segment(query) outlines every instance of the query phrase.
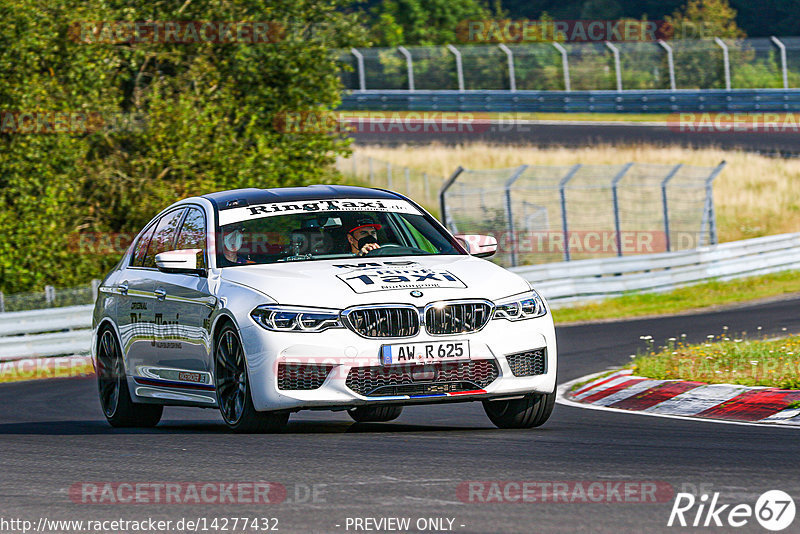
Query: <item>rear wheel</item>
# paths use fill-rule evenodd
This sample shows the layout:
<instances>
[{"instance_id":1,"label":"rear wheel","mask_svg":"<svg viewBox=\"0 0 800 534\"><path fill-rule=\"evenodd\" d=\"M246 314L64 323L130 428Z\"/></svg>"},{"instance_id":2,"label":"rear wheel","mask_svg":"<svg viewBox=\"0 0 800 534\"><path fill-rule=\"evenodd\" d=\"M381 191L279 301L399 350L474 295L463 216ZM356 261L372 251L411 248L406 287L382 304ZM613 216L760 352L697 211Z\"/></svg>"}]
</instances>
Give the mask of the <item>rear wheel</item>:
<instances>
[{"instance_id":1,"label":"rear wheel","mask_svg":"<svg viewBox=\"0 0 800 534\"><path fill-rule=\"evenodd\" d=\"M160 421L163 411L163 406L156 404L140 404L132 401L128 387L119 343L113 331L109 326L102 330L98 339L97 356L97 373L99 397L104 414L108 422L115 427L153 427Z\"/></svg>"},{"instance_id":2,"label":"rear wheel","mask_svg":"<svg viewBox=\"0 0 800 534\"><path fill-rule=\"evenodd\" d=\"M489 418L497 427L507 429L524 429L536 427L545 423L551 415L555 400L555 392L548 394L530 394L521 399L517 399L501 401L483 401L484 410Z\"/></svg>"},{"instance_id":3,"label":"rear wheel","mask_svg":"<svg viewBox=\"0 0 800 534\"><path fill-rule=\"evenodd\" d=\"M357 422L387 422L398 418L402 412L402 406L386 405L382 406L361 406L348 410L348 413L353 420Z\"/></svg>"},{"instance_id":4,"label":"rear wheel","mask_svg":"<svg viewBox=\"0 0 800 534\"><path fill-rule=\"evenodd\" d=\"M239 336L232 325L227 325L222 329L216 343L215 352L215 385L220 412L227 426L236 433L255 433L278 432L284 428L289 418L289 412L260 412L254 409L251 396L244 352Z\"/></svg>"}]
</instances>

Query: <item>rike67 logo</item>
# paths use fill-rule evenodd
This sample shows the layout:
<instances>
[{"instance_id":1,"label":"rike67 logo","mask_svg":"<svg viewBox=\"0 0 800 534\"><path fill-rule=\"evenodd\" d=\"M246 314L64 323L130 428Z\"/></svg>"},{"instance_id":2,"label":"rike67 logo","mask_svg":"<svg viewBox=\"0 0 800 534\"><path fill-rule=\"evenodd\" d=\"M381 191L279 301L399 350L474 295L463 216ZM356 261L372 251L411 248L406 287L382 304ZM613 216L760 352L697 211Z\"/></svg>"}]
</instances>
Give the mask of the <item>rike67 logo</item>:
<instances>
[{"instance_id":1,"label":"rike67 logo","mask_svg":"<svg viewBox=\"0 0 800 534\"><path fill-rule=\"evenodd\" d=\"M718 527L729 527L738 528L749 524L753 518L764 528L771 531L781 531L791 525L794 520L796 511L794 500L785 492L778 490L771 490L760 495L753 506L747 503L729 504L720 504L719 499L719 492L714 492L710 499L708 494L702 494L698 499L691 493L678 493L670 514L667 526Z\"/></svg>"}]
</instances>

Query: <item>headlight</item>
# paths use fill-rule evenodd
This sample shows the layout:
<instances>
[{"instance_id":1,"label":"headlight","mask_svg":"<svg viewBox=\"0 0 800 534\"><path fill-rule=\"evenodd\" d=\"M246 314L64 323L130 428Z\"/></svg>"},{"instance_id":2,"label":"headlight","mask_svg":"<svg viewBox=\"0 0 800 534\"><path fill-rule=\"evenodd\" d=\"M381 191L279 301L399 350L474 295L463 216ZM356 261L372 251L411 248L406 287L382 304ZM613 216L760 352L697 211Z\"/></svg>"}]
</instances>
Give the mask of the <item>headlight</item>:
<instances>
[{"instance_id":1,"label":"headlight","mask_svg":"<svg viewBox=\"0 0 800 534\"><path fill-rule=\"evenodd\" d=\"M497 302L494 314L493 319L505 319L513 321L528 319L544 316L547 312L543 301L536 291L531 290L531 292L506 299Z\"/></svg>"},{"instance_id":2,"label":"headlight","mask_svg":"<svg viewBox=\"0 0 800 534\"><path fill-rule=\"evenodd\" d=\"M339 311L335 310L316 308L304 308L275 305L264 305L258 307L251 312L251 317L260 325L268 330L286 332L320 332L330 328L342 328L339 318Z\"/></svg>"}]
</instances>

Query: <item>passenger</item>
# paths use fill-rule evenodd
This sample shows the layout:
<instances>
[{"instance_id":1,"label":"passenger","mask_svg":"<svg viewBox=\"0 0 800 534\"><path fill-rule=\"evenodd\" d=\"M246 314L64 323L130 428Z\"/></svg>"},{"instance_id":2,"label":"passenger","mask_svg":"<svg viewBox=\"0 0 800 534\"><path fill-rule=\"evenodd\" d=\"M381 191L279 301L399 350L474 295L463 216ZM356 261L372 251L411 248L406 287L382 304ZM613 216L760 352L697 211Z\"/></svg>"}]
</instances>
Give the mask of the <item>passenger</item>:
<instances>
[{"instance_id":1,"label":"passenger","mask_svg":"<svg viewBox=\"0 0 800 534\"><path fill-rule=\"evenodd\" d=\"M254 263L247 255L241 254L244 236L244 228L236 227L223 230L223 254L226 260L232 265L237 265Z\"/></svg>"}]
</instances>

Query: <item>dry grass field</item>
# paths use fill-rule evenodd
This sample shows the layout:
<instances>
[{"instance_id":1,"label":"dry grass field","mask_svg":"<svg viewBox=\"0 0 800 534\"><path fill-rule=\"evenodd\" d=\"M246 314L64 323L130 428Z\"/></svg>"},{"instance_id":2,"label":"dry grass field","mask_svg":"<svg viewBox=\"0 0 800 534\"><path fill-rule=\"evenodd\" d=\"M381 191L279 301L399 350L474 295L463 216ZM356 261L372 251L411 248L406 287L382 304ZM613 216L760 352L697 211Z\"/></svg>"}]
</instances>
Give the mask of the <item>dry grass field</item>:
<instances>
[{"instance_id":1,"label":"dry grass field","mask_svg":"<svg viewBox=\"0 0 800 534\"><path fill-rule=\"evenodd\" d=\"M740 152L711 149L696 150L677 147L661 147L642 145L617 147L613 146L599 146L577 149L498 146L482 144L472 144L452 147L448 146L354 147L355 152L364 157L370 157L427 172L433 176L446 177L458 166L474 169L507 168L523 164L548 165L570 165L580 163L605 164L619 164L632 161L643 163L672 164L683 163L689 165L714 166L724 159L729 164L715 182L714 191L719 237L723 242L775 234L800 231L800 159L782 159Z\"/></svg>"}]
</instances>

